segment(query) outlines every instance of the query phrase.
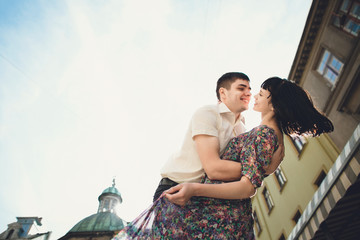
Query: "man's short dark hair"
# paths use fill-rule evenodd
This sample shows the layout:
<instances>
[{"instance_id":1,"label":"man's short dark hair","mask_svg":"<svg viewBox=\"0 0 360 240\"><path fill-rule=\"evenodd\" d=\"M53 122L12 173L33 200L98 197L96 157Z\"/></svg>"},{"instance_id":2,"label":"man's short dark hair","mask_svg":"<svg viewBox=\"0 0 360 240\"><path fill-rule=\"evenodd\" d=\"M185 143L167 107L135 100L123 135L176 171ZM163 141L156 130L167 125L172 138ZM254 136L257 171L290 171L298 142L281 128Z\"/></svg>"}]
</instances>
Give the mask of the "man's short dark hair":
<instances>
[{"instance_id":1,"label":"man's short dark hair","mask_svg":"<svg viewBox=\"0 0 360 240\"><path fill-rule=\"evenodd\" d=\"M230 89L232 83L239 79L244 80L250 81L249 77L245 74L240 72L229 72L224 74L218 79L216 89L216 93L218 100L221 100L220 97L219 89L223 87L224 88L228 90Z\"/></svg>"}]
</instances>

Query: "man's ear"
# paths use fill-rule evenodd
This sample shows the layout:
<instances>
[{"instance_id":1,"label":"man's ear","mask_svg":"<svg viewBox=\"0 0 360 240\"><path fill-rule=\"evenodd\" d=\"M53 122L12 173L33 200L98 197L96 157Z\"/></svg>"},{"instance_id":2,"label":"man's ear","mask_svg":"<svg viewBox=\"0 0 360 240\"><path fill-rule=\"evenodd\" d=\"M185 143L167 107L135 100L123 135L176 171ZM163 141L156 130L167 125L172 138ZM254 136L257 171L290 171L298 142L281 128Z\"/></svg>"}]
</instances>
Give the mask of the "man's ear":
<instances>
[{"instance_id":1,"label":"man's ear","mask_svg":"<svg viewBox=\"0 0 360 240\"><path fill-rule=\"evenodd\" d=\"M223 101L223 99L226 99L226 95L227 91L226 88L221 87L219 90L219 93L221 101Z\"/></svg>"}]
</instances>

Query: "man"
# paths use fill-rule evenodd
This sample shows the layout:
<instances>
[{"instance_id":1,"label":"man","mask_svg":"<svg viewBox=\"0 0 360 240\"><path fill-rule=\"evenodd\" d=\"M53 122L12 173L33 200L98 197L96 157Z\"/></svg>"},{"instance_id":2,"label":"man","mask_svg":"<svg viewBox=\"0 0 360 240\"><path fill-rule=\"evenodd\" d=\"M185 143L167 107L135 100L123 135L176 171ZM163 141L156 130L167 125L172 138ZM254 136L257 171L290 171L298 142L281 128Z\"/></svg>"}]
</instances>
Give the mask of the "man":
<instances>
[{"instance_id":1,"label":"man","mask_svg":"<svg viewBox=\"0 0 360 240\"><path fill-rule=\"evenodd\" d=\"M248 75L238 72L229 72L221 76L217 82L216 92L219 103L216 105L206 106L201 108L196 111L192 118L182 146L179 152L171 157L166 163L161 170L161 174L162 178L154 195L153 202L160 196L162 192L180 183L187 182L199 182L202 176L206 173L209 178L224 181L232 181L239 180L241 176L241 164L230 160L221 160L220 156L231 139L245 131L244 120L240 113L248 109L251 95ZM278 162L282 159L281 152L277 151L277 155L274 156ZM272 172L276 169L268 169Z\"/></svg>"}]
</instances>

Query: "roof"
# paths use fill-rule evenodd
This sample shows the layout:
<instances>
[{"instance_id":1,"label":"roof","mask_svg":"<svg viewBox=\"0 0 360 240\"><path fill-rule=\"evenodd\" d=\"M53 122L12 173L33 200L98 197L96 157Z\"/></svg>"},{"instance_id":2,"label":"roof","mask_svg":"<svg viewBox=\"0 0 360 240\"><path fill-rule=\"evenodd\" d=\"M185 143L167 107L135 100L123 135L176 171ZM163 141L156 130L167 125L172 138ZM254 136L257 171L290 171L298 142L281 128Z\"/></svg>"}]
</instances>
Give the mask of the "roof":
<instances>
[{"instance_id":1,"label":"roof","mask_svg":"<svg viewBox=\"0 0 360 240\"><path fill-rule=\"evenodd\" d=\"M108 212L100 212L85 218L76 224L69 232L88 232L109 231L115 231L123 229L127 223L114 213Z\"/></svg>"},{"instance_id":2,"label":"roof","mask_svg":"<svg viewBox=\"0 0 360 240\"><path fill-rule=\"evenodd\" d=\"M114 187L114 185L111 187L109 187L105 189L99 197L98 200L99 198L99 202L100 201L102 197L110 194L111 195L116 195L119 199L120 203L122 202L122 198L120 193L116 187Z\"/></svg>"},{"instance_id":3,"label":"roof","mask_svg":"<svg viewBox=\"0 0 360 240\"><path fill-rule=\"evenodd\" d=\"M118 192L117 188L113 187L109 187L105 189L102 193L102 194L109 193L115 194L120 196L121 198L121 195L119 191Z\"/></svg>"},{"instance_id":4,"label":"roof","mask_svg":"<svg viewBox=\"0 0 360 240\"><path fill-rule=\"evenodd\" d=\"M51 232L49 230L49 232L34 234L36 235L31 235L27 236L27 239L36 239L38 238L41 239L39 238L44 239L48 239L50 236Z\"/></svg>"},{"instance_id":5,"label":"roof","mask_svg":"<svg viewBox=\"0 0 360 240\"><path fill-rule=\"evenodd\" d=\"M43 219L40 217L16 217L19 223L20 222L22 223L27 220L34 221L35 221L37 225L42 226L41 220Z\"/></svg>"}]
</instances>

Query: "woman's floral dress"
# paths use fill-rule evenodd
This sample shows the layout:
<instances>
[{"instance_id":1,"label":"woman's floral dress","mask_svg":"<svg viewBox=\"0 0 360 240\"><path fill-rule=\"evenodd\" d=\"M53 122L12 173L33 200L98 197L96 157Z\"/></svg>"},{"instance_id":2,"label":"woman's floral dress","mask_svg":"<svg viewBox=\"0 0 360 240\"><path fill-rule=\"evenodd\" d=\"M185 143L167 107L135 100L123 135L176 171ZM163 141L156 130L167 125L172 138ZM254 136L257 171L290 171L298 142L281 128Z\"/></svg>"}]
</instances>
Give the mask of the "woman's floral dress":
<instances>
[{"instance_id":1,"label":"woman's floral dress","mask_svg":"<svg viewBox=\"0 0 360 240\"><path fill-rule=\"evenodd\" d=\"M112 240L127 239L222 239L226 240L235 239L254 239L253 226L251 199L237 200L229 200L201 197L192 197L190 201L184 206L179 206L171 203L163 195L137 218L116 235ZM271 158L278 145L277 137L274 130L264 125L261 125L232 139L226 148L221 158L236 161L242 163L242 175L248 177L255 187L260 187L265 176L265 171L263 167L269 165ZM204 176L201 183L210 184L218 184L222 181L213 181Z\"/></svg>"}]
</instances>

